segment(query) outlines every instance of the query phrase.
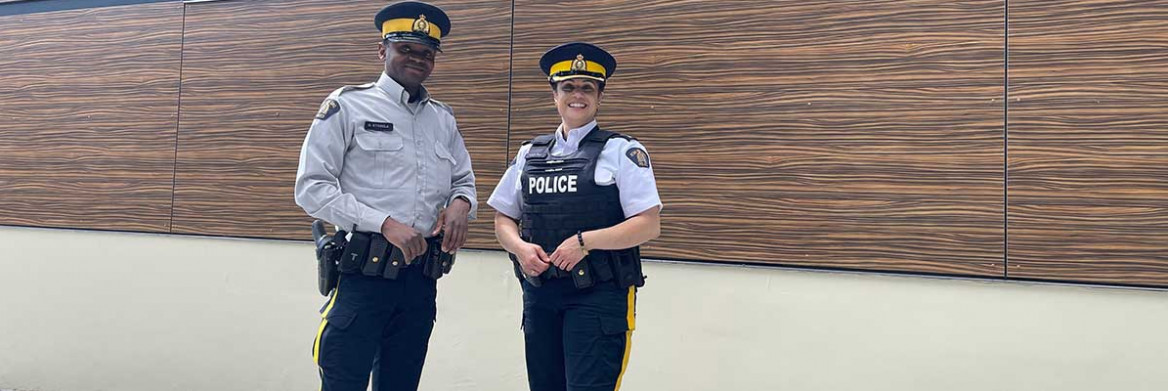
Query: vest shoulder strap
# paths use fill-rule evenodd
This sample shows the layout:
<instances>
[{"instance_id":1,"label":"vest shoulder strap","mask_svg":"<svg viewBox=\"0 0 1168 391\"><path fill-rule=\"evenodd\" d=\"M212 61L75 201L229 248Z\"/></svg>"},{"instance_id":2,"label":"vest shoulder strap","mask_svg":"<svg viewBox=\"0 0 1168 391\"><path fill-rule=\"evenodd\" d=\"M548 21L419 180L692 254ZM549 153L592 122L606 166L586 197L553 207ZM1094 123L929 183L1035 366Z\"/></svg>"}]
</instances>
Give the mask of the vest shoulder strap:
<instances>
[{"instance_id":1,"label":"vest shoulder strap","mask_svg":"<svg viewBox=\"0 0 1168 391\"><path fill-rule=\"evenodd\" d=\"M532 145L527 154L526 159L530 160L533 159L544 159L549 155L550 145L554 139L554 134L550 134L548 135L543 135L535 137L534 139L528 142Z\"/></svg>"},{"instance_id":2,"label":"vest shoulder strap","mask_svg":"<svg viewBox=\"0 0 1168 391\"><path fill-rule=\"evenodd\" d=\"M620 138L632 141L637 139L630 136L620 133L608 131L598 128L589 133L589 135L585 139L591 142L605 142L612 138Z\"/></svg>"},{"instance_id":3,"label":"vest shoulder strap","mask_svg":"<svg viewBox=\"0 0 1168 391\"><path fill-rule=\"evenodd\" d=\"M543 146L550 145L554 138L554 134L547 134L545 135L541 135L536 137L528 142L536 146Z\"/></svg>"}]
</instances>

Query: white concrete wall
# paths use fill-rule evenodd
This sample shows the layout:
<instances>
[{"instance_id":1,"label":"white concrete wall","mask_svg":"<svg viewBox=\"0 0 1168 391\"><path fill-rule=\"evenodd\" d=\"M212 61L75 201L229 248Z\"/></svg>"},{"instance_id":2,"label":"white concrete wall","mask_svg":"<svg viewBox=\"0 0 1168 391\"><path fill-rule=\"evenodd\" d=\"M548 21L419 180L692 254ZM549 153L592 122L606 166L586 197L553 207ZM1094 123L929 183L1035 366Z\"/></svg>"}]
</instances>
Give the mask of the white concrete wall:
<instances>
[{"instance_id":1,"label":"white concrete wall","mask_svg":"<svg viewBox=\"0 0 1168 391\"><path fill-rule=\"evenodd\" d=\"M1161 291L699 265L648 263L649 282L639 295L638 324L626 390L1168 390L1168 292ZM323 299L315 293L314 265L309 243L0 227L0 389L59 391L258 390L317 390L317 377L310 352ZM524 390L525 384L519 323L520 295L503 253L468 251L461 254L454 274L440 281L439 318L422 384L424 390Z\"/></svg>"}]
</instances>

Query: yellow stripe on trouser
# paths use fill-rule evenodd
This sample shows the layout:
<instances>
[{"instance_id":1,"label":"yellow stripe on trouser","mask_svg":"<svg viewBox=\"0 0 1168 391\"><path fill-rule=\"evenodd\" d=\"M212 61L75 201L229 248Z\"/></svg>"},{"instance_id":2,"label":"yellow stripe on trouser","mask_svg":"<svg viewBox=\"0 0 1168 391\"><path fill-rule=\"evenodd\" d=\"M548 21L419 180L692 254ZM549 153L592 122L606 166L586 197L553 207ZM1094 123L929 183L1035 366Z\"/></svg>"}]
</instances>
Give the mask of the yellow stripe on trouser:
<instances>
[{"instance_id":1,"label":"yellow stripe on trouser","mask_svg":"<svg viewBox=\"0 0 1168 391\"><path fill-rule=\"evenodd\" d=\"M626 345L621 368L614 391L619 391L621 387L623 376L626 372L631 350L631 338L632 334L635 329L635 298L636 286L630 286L628 296L628 310L627 317L628 329L626 332Z\"/></svg>"},{"instance_id":2,"label":"yellow stripe on trouser","mask_svg":"<svg viewBox=\"0 0 1168 391\"><path fill-rule=\"evenodd\" d=\"M339 295L339 286L334 289L333 296L321 316L322 318L314 344L313 357L314 361L319 367L319 356L321 344L321 339L324 331L328 323L327 317L334 305Z\"/></svg>"}]
</instances>

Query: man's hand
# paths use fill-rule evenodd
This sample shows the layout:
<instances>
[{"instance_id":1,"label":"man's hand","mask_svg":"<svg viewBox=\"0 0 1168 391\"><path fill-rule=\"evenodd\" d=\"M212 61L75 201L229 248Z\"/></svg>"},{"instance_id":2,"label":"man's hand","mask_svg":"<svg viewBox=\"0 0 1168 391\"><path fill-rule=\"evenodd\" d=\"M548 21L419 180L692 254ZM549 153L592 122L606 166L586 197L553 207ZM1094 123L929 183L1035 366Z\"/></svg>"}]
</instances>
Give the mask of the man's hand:
<instances>
[{"instance_id":1,"label":"man's hand","mask_svg":"<svg viewBox=\"0 0 1168 391\"><path fill-rule=\"evenodd\" d=\"M458 250L465 244L468 228L468 214L470 209L470 205L464 198L455 198L446 209L439 211L436 225L432 231L431 236L444 232L442 247L442 251L452 253Z\"/></svg>"},{"instance_id":2,"label":"man's hand","mask_svg":"<svg viewBox=\"0 0 1168 391\"><path fill-rule=\"evenodd\" d=\"M412 228L398 222L391 218L387 218L383 223L381 227L381 234L392 244L401 249L407 261L411 261L416 257L421 255L426 252L427 244L422 235Z\"/></svg>"},{"instance_id":3,"label":"man's hand","mask_svg":"<svg viewBox=\"0 0 1168 391\"><path fill-rule=\"evenodd\" d=\"M515 254L520 264L523 273L531 277L535 277L540 275L550 267L549 258L545 251L538 245L531 243L524 243L520 245Z\"/></svg>"},{"instance_id":4,"label":"man's hand","mask_svg":"<svg viewBox=\"0 0 1168 391\"><path fill-rule=\"evenodd\" d=\"M563 270L570 271L582 260L585 255L584 250L579 244L579 240L573 235L563 241L555 251L549 256L550 263Z\"/></svg>"}]
</instances>

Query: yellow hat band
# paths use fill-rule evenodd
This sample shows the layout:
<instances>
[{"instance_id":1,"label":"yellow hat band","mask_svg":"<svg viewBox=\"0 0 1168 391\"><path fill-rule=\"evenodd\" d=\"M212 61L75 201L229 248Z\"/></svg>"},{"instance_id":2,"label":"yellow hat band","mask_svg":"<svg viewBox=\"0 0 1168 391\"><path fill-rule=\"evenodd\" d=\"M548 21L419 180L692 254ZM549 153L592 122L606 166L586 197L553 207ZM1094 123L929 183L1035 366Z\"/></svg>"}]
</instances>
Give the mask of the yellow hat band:
<instances>
[{"instance_id":1,"label":"yellow hat band","mask_svg":"<svg viewBox=\"0 0 1168 391\"><path fill-rule=\"evenodd\" d=\"M399 18L385 21L382 26L382 37L392 33L415 32L426 34L437 40L441 38L442 34L441 29L435 24L431 22L419 19ZM420 28L415 28L415 24L423 24L418 26ZM422 28L423 25L427 27Z\"/></svg>"},{"instance_id":2,"label":"yellow hat band","mask_svg":"<svg viewBox=\"0 0 1168 391\"><path fill-rule=\"evenodd\" d=\"M578 71L590 72L591 73L598 74L603 77L607 76L606 70L603 66L596 62L590 61L584 61L585 65L584 69L574 69L572 64L579 60L565 60L557 63L550 67L549 76L554 77L561 72Z\"/></svg>"}]
</instances>

